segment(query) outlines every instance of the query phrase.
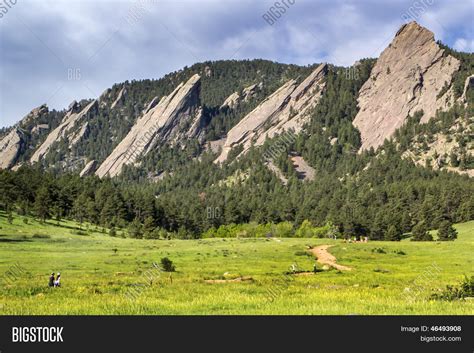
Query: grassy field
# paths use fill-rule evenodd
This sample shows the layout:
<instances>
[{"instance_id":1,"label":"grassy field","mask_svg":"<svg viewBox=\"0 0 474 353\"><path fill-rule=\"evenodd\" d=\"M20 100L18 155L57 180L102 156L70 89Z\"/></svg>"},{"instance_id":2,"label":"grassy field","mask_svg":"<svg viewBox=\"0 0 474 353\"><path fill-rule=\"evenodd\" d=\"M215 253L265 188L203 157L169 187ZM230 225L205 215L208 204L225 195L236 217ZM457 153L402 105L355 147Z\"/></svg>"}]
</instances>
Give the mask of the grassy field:
<instances>
[{"instance_id":1,"label":"grassy field","mask_svg":"<svg viewBox=\"0 0 474 353\"><path fill-rule=\"evenodd\" d=\"M349 244L327 239L219 239L193 240L139 240L115 238L89 230L87 235L78 231L78 224L71 222L50 222L42 225L30 218L28 224L23 224L23 217L16 217L10 226L4 214L0 214L0 315L48 314L53 315L84 314L146 314L317 314L363 315L382 314L474 314L473 300L447 301L430 300L430 294L460 282L465 275L474 275L474 222L456 225L460 237L454 242L376 242ZM352 267L353 271L328 270L305 276L285 275L290 266L295 263L302 269L313 270L314 258L305 253L306 245L334 244L330 252L338 258L337 263ZM176 272L170 274L153 268L153 262L159 263L162 257L169 257L176 265ZM62 288L47 288L48 275L53 271L62 273ZM210 279L234 279L242 276L252 277L251 281L216 283L206 283Z\"/></svg>"}]
</instances>

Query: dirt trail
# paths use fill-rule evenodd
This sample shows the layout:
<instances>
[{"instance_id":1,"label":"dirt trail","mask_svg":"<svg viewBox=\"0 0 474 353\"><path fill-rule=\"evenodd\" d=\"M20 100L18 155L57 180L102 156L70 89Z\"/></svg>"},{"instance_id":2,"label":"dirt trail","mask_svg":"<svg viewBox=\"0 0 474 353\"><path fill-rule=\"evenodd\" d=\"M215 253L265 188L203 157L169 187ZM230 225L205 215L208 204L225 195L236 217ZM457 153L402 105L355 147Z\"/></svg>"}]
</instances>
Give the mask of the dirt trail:
<instances>
[{"instance_id":1,"label":"dirt trail","mask_svg":"<svg viewBox=\"0 0 474 353\"><path fill-rule=\"evenodd\" d=\"M342 271L349 271L353 269L351 268L346 266L340 265L335 262L337 261L336 257L329 253L327 249L333 245L320 245L322 246L318 246L311 249L310 250L313 255L317 257L317 262L321 263L321 264L330 266Z\"/></svg>"}]
</instances>

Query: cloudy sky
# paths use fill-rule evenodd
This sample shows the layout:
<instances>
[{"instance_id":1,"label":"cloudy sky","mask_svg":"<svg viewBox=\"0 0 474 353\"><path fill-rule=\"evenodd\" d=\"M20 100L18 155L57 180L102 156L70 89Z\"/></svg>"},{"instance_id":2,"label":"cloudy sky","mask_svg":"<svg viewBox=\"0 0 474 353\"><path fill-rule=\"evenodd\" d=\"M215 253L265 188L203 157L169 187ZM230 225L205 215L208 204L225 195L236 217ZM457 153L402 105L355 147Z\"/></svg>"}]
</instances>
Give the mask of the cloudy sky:
<instances>
[{"instance_id":1,"label":"cloudy sky","mask_svg":"<svg viewBox=\"0 0 474 353\"><path fill-rule=\"evenodd\" d=\"M279 0L286 12L277 21L269 20L268 12L276 0L222 0L80 0L0 0L0 126L10 126L34 108L46 102L50 108L62 109L75 99L96 98L107 88L116 83L131 79L158 78L169 72L204 60L262 58L281 62L305 65L323 61L346 66L363 57L376 57L390 42L400 25L408 18L414 19L434 32L437 38L459 50L472 52L474 48L474 0L340 0Z\"/></svg>"}]
</instances>

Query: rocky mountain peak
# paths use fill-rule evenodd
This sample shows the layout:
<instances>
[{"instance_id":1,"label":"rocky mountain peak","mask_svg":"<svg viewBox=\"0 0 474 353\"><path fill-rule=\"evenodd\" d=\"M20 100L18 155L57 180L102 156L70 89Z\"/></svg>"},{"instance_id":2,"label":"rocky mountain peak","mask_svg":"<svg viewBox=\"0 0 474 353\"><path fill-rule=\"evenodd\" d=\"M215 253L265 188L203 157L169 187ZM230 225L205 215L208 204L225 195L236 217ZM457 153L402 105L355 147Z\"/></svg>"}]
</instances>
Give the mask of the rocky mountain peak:
<instances>
[{"instance_id":1,"label":"rocky mountain peak","mask_svg":"<svg viewBox=\"0 0 474 353\"><path fill-rule=\"evenodd\" d=\"M136 163L140 157L145 155L156 146L167 142L172 144L188 138L198 137L200 132L199 130L202 113L199 96L200 90L200 76L196 74L190 78L187 82L180 83L170 95L161 98L159 102L157 98L153 99L127 135L99 167L96 172L99 177L110 176L115 176L119 174L124 166Z\"/></svg>"},{"instance_id":2,"label":"rocky mountain peak","mask_svg":"<svg viewBox=\"0 0 474 353\"><path fill-rule=\"evenodd\" d=\"M421 122L425 122L433 117L438 109L444 110L450 107L455 100L451 89L446 90L444 94L441 94L446 85L450 86L453 76L459 68L460 64L459 60L449 55L445 55L444 51L435 41L433 33L415 22L411 22L402 26L389 46L383 51L372 70L370 77L360 89L358 102L361 109L354 120L354 125L360 130L362 139L362 149L377 148L399 128L403 125L408 117L418 111L425 112Z\"/></svg>"}]
</instances>

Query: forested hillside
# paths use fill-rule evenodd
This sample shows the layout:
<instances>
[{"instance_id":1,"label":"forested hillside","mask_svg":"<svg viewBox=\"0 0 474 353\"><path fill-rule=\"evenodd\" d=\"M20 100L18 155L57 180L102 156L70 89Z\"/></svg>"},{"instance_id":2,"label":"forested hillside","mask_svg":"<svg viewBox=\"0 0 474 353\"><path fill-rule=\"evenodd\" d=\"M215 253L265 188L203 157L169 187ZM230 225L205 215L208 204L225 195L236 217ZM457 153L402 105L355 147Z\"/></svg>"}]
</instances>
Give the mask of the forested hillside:
<instances>
[{"instance_id":1,"label":"forested hillside","mask_svg":"<svg viewBox=\"0 0 474 353\"><path fill-rule=\"evenodd\" d=\"M308 231L317 236L368 237L372 239L401 240L407 233L415 232L418 240L430 240L428 230L474 219L474 138L474 54L460 53L434 41L433 33L413 22L403 26L379 59L363 59L348 67L321 64L304 67L257 60L203 62L169 74L158 80L128 81L113 86L96 99L75 102L64 112L51 111L45 106L35 109L14 128L1 130L0 209L34 216L41 220L69 218L109 229L111 234L143 238L194 238L227 234L233 236L300 236ZM416 55L426 55L431 61L423 62L426 70L419 70ZM441 69L444 82L437 81L434 76ZM106 167L83 169L86 164L96 166L102 164ZM126 154L140 150L132 161Z\"/></svg>"}]
</instances>

